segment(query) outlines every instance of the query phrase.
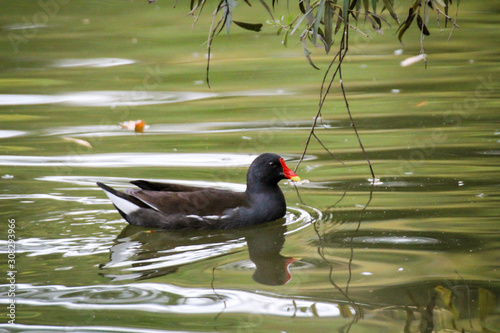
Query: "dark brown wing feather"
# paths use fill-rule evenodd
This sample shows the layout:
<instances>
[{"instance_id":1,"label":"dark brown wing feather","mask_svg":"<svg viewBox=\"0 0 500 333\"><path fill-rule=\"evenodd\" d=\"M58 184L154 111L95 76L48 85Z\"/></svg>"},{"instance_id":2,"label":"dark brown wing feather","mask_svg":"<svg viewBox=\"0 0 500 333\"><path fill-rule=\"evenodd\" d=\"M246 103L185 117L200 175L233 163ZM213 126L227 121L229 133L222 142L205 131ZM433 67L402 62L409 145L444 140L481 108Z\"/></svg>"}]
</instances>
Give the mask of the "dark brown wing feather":
<instances>
[{"instance_id":1,"label":"dark brown wing feather","mask_svg":"<svg viewBox=\"0 0 500 333\"><path fill-rule=\"evenodd\" d=\"M245 193L236 192L224 190L210 189L203 189L198 191L184 192L167 192L144 190L128 190L127 193L151 205L160 211L165 214L176 214L204 216L211 215L219 215L223 214L224 210L244 206L248 206L247 198Z\"/></svg>"},{"instance_id":2,"label":"dark brown wing feather","mask_svg":"<svg viewBox=\"0 0 500 333\"><path fill-rule=\"evenodd\" d=\"M144 180L136 180L129 182L135 185L144 190L155 191L181 192L191 192L198 191L206 189L202 187L197 187L178 184L173 184L157 182L152 182Z\"/></svg>"}]
</instances>

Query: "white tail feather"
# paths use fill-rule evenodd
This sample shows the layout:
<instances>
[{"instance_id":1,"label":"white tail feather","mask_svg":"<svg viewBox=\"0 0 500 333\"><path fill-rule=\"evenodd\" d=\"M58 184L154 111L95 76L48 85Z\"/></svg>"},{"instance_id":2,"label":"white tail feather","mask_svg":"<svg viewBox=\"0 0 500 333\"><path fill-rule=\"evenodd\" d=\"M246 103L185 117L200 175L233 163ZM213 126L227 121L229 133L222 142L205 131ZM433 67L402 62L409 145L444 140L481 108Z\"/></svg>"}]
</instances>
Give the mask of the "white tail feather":
<instances>
[{"instance_id":1,"label":"white tail feather","mask_svg":"<svg viewBox=\"0 0 500 333\"><path fill-rule=\"evenodd\" d=\"M140 207L129 201L125 199L119 197L107 191L104 191L114 205L121 211L127 215L128 215L140 209Z\"/></svg>"}]
</instances>

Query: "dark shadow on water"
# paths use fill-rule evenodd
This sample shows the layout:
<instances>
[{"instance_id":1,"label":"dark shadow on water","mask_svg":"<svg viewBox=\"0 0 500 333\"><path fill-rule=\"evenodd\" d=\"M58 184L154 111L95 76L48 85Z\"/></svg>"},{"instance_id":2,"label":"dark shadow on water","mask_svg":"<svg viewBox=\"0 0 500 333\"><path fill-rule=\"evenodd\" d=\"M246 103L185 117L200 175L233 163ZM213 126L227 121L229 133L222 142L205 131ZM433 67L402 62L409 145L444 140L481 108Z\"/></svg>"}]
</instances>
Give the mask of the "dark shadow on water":
<instances>
[{"instance_id":1,"label":"dark shadow on water","mask_svg":"<svg viewBox=\"0 0 500 333\"><path fill-rule=\"evenodd\" d=\"M100 266L100 274L109 278L114 281L125 280L142 280L171 274L176 272L184 266L203 260L224 256L242 251L247 246L249 257L255 266L253 278L256 282L266 285L282 285L288 282L291 277L288 267L295 259L283 256L280 253L284 245L287 228L284 224L284 219L248 228L228 231L208 230L151 230L140 227L126 226L115 240L115 244L110 249L110 258L109 262Z\"/></svg>"}]
</instances>

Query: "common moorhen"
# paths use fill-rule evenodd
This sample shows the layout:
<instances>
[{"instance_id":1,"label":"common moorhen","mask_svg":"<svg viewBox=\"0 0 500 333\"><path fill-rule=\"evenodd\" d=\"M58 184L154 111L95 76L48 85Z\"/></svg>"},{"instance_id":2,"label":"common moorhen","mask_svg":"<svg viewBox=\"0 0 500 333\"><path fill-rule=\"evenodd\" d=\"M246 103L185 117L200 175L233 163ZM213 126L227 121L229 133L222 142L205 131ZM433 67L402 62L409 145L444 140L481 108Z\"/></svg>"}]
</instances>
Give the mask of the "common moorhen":
<instances>
[{"instance_id":1,"label":"common moorhen","mask_svg":"<svg viewBox=\"0 0 500 333\"><path fill-rule=\"evenodd\" d=\"M133 225L155 228L174 229L190 228L225 229L254 225L275 220L284 216L286 212L286 204L284 196L278 185L279 181L286 178L296 181L301 180L294 172L287 167L283 159L278 155L270 153L260 154L252 163L247 173L247 187L245 192L237 192L233 191L138 180L130 182L142 189L128 189L124 192L120 192L102 183L97 183L105 192L123 218Z\"/></svg>"}]
</instances>

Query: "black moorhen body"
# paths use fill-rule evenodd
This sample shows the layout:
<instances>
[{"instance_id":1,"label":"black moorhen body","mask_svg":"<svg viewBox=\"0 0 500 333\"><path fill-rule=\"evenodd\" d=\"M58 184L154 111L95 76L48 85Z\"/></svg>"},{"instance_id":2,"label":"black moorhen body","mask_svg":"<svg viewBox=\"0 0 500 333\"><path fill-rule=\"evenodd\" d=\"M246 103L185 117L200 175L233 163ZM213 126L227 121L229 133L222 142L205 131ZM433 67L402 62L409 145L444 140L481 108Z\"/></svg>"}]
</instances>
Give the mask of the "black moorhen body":
<instances>
[{"instance_id":1,"label":"black moorhen body","mask_svg":"<svg viewBox=\"0 0 500 333\"><path fill-rule=\"evenodd\" d=\"M286 212L286 202L278 183L282 179L301 180L298 176L287 167L283 159L278 154L266 153L257 157L250 166L247 175L247 187L245 192L236 192L224 190L164 183L151 182L143 180L130 182L142 189L129 189L124 192L120 192L102 183L97 183L106 193L122 217L132 225L156 228L172 229L193 228L211 228L224 229L248 226L271 221L283 217Z\"/></svg>"}]
</instances>

